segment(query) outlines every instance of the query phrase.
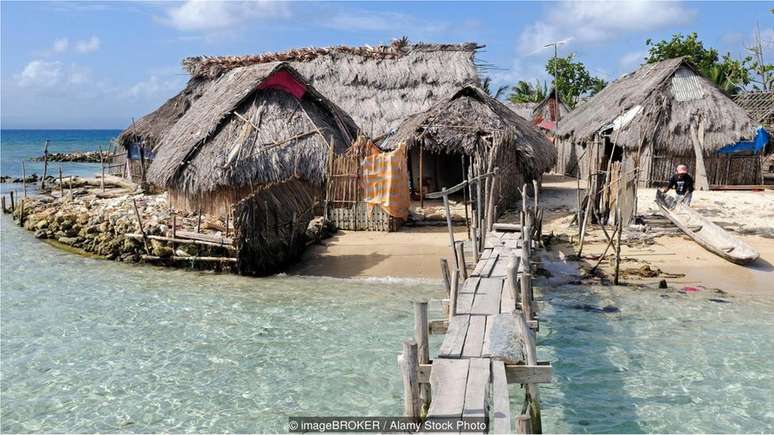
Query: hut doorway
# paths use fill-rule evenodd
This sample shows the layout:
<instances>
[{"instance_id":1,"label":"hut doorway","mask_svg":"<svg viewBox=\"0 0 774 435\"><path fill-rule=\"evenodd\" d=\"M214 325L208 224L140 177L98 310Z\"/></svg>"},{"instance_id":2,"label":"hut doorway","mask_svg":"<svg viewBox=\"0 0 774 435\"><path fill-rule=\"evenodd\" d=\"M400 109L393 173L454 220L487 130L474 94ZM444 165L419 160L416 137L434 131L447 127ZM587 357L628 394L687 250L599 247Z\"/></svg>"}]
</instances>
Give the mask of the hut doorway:
<instances>
[{"instance_id":1,"label":"hut doorway","mask_svg":"<svg viewBox=\"0 0 774 435\"><path fill-rule=\"evenodd\" d=\"M412 200L422 200L425 194L440 191L445 187L449 188L460 183L465 179L466 163L463 154L452 152L431 152L420 147L413 147L409 152L408 157L410 172L410 186ZM454 195L461 195L461 192Z\"/></svg>"}]
</instances>

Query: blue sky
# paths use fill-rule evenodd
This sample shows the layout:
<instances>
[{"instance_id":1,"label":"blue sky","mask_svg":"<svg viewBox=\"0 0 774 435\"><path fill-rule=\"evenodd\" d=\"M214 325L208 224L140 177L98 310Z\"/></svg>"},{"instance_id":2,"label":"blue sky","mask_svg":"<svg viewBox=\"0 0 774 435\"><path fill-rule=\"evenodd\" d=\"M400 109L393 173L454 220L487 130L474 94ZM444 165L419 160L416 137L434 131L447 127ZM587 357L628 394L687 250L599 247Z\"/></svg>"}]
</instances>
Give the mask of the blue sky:
<instances>
[{"instance_id":1,"label":"blue sky","mask_svg":"<svg viewBox=\"0 0 774 435\"><path fill-rule=\"evenodd\" d=\"M415 2L278 3L274 2L56 2L1 2L0 74L2 128L124 128L135 118L153 110L183 87L187 79L179 64L185 56L245 54L310 46L381 44L406 34L412 41L439 42L478 42L487 46L479 54L479 60L496 67L487 71L497 84L512 84L519 80L548 79L543 65L553 50L541 48L547 42L563 40L559 55L574 53L596 74L610 81L638 66L646 51L645 40L668 38L674 33L696 31L705 44L740 57L752 38L753 24L758 23L771 58L774 51L774 16L770 12L773 2L665 2L643 1L611 2L515 2L511 3Z\"/></svg>"}]
</instances>

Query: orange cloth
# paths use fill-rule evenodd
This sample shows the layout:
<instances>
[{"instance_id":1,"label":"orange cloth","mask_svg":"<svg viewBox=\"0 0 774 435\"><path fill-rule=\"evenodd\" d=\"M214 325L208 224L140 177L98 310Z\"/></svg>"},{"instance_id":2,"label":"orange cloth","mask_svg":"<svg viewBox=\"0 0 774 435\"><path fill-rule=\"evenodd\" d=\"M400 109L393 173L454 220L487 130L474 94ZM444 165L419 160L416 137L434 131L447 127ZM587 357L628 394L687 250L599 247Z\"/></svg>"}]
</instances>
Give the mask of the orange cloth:
<instances>
[{"instance_id":1,"label":"orange cloth","mask_svg":"<svg viewBox=\"0 0 774 435\"><path fill-rule=\"evenodd\" d=\"M388 152L383 152L369 141L369 153L362 162L362 181L364 185L364 200L368 205L370 213L374 205L379 205L391 216L402 219L407 219L410 202L409 197L407 157L407 147L403 142L395 150Z\"/></svg>"}]
</instances>

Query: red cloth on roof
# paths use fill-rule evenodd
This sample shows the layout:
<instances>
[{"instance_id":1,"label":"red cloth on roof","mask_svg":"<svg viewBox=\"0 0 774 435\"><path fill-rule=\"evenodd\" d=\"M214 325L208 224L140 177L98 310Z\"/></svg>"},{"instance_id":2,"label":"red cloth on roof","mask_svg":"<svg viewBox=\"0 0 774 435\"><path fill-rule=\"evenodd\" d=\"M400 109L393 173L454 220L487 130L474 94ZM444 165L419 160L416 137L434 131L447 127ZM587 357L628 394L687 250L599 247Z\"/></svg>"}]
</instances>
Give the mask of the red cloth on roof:
<instances>
[{"instance_id":1,"label":"red cloth on roof","mask_svg":"<svg viewBox=\"0 0 774 435\"><path fill-rule=\"evenodd\" d=\"M301 99L305 93L306 87L303 83L299 82L293 75L286 71L278 71L271 75L258 85L258 89L265 89L270 88L282 90L292 95L297 99Z\"/></svg>"}]
</instances>

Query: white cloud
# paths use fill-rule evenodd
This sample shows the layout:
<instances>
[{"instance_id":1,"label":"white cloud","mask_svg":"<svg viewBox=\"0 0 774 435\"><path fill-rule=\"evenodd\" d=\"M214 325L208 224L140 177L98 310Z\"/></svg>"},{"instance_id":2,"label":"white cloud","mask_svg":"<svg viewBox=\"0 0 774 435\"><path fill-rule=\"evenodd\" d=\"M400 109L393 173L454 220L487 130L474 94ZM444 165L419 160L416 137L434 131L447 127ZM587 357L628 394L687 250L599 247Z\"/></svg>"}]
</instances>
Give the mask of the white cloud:
<instances>
[{"instance_id":1,"label":"white cloud","mask_svg":"<svg viewBox=\"0 0 774 435\"><path fill-rule=\"evenodd\" d=\"M643 63L647 52L643 51L633 51L624 54L619 60L619 65L622 70L628 71L638 66Z\"/></svg>"},{"instance_id":2,"label":"white cloud","mask_svg":"<svg viewBox=\"0 0 774 435\"><path fill-rule=\"evenodd\" d=\"M167 9L165 18L161 19L163 23L182 31L219 31L228 29L253 19L264 18L286 17L290 15L288 3L262 0L254 1L224 1L188 0L178 6Z\"/></svg>"},{"instance_id":3,"label":"white cloud","mask_svg":"<svg viewBox=\"0 0 774 435\"><path fill-rule=\"evenodd\" d=\"M88 53L93 52L99 49L100 45L100 40L97 36L92 36L86 40L77 41L75 44L75 49L80 53Z\"/></svg>"},{"instance_id":4,"label":"white cloud","mask_svg":"<svg viewBox=\"0 0 774 435\"><path fill-rule=\"evenodd\" d=\"M68 46L69 46L69 42L68 38L59 38L54 41L51 51L55 53L61 53L67 50Z\"/></svg>"},{"instance_id":5,"label":"white cloud","mask_svg":"<svg viewBox=\"0 0 774 435\"><path fill-rule=\"evenodd\" d=\"M53 61L33 60L27 64L23 70L17 75L18 81L18 85L22 87L44 87L49 88L57 85L61 82L63 75L63 64L58 61Z\"/></svg>"},{"instance_id":6,"label":"white cloud","mask_svg":"<svg viewBox=\"0 0 774 435\"><path fill-rule=\"evenodd\" d=\"M568 38L578 44L602 42L614 39L626 33L640 32L675 24L682 24L690 21L695 15L695 11L686 9L679 3L660 2L652 0L627 0L625 1L566 1L556 4L552 4L551 9L543 19L524 29L519 37L518 46L521 53L529 55L541 50L548 43Z\"/></svg>"},{"instance_id":7,"label":"white cloud","mask_svg":"<svg viewBox=\"0 0 774 435\"><path fill-rule=\"evenodd\" d=\"M145 99L159 99L159 97L165 97L179 91L184 85L184 77L169 77L165 78L157 75L152 75L147 79L139 82L131 86L123 95L130 98Z\"/></svg>"},{"instance_id":8,"label":"white cloud","mask_svg":"<svg viewBox=\"0 0 774 435\"><path fill-rule=\"evenodd\" d=\"M332 16L322 17L320 24L326 27L339 30L350 31L393 32L395 36L401 36L406 33L416 37L418 32L427 35L444 31L448 28L448 24L441 22L432 22L425 20L421 20L411 15L399 12L384 12L365 10L341 10Z\"/></svg>"}]
</instances>

